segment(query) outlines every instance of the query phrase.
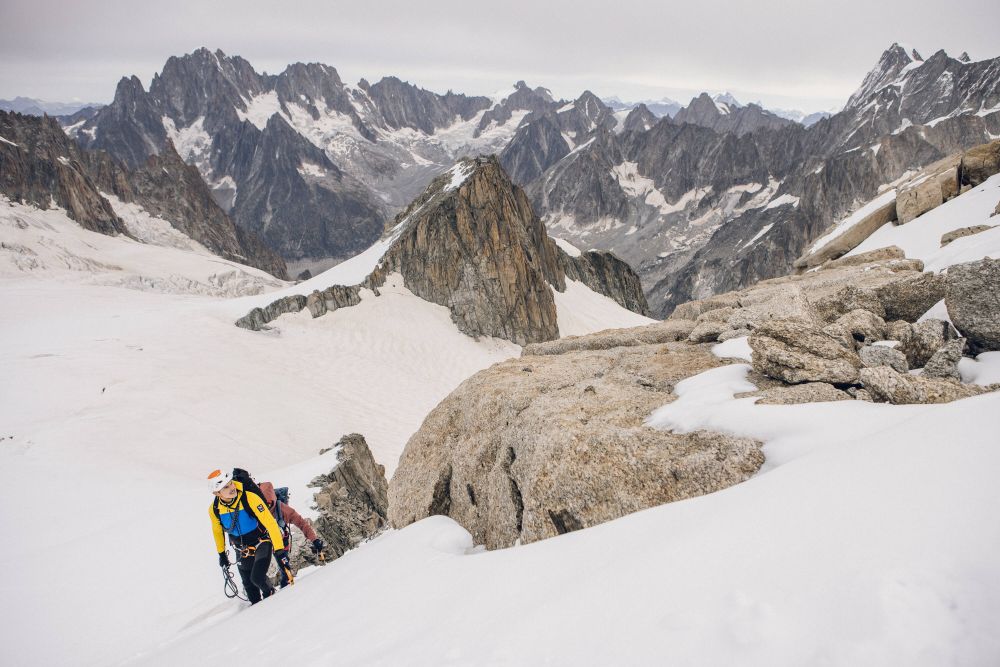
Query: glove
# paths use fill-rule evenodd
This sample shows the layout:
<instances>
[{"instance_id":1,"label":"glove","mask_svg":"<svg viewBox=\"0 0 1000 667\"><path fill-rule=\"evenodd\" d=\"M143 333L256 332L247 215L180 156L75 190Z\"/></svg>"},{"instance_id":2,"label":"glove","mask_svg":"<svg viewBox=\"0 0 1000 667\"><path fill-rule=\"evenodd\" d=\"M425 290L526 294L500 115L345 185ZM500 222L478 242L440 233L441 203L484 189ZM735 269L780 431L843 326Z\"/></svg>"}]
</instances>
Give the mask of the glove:
<instances>
[{"instance_id":1,"label":"glove","mask_svg":"<svg viewBox=\"0 0 1000 667\"><path fill-rule=\"evenodd\" d=\"M325 549L325 545L321 539L318 538L312 542L311 548L314 554L318 554Z\"/></svg>"},{"instance_id":2,"label":"glove","mask_svg":"<svg viewBox=\"0 0 1000 667\"><path fill-rule=\"evenodd\" d=\"M224 568L229 566L230 562L228 557L228 553L225 551L219 553L219 565Z\"/></svg>"},{"instance_id":3,"label":"glove","mask_svg":"<svg viewBox=\"0 0 1000 667\"><path fill-rule=\"evenodd\" d=\"M291 570L291 565L289 557L287 551L283 549L275 552L275 557L281 567L286 569Z\"/></svg>"}]
</instances>

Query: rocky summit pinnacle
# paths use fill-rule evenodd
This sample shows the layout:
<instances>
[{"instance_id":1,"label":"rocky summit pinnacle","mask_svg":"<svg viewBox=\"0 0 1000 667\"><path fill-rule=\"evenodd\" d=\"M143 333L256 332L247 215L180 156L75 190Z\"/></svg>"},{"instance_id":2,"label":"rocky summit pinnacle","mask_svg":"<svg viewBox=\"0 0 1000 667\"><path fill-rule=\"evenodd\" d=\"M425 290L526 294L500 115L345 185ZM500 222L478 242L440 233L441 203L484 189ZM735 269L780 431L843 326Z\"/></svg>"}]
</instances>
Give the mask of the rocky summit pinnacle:
<instances>
[{"instance_id":1,"label":"rocky summit pinnacle","mask_svg":"<svg viewBox=\"0 0 1000 667\"><path fill-rule=\"evenodd\" d=\"M379 268L383 273L400 272L408 289L423 299L449 307L458 329L470 335L490 335L524 344L557 338L559 334L554 301L549 285L561 290L565 289L565 276L559 265L557 246L547 235L523 191L512 184L495 157L464 160L431 183L426 192L396 219L395 240Z\"/></svg>"},{"instance_id":2,"label":"rocky summit pinnacle","mask_svg":"<svg viewBox=\"0 0 1000 667\"><path fill-rule=\"evenodd\" d=\"M590 251L571 257L549 237L523 190L512 182L496 156L463 159L432 181L423 194L398 215L381 240L388 247L375 269L360 285L378 291L392 274L401 274L405 287L422 299L447 307L458 329L467 335L503 338L522 345L552 340L560 336L553 290L565 292L567 279L579 281L636 313L649 314L638 277L629 266L609 253ZM237 326L258 330L276 316L308 307L314 316L358 303L359 287L335 285L309 296L285 297L238 320Z\"/></svg>"}]
</instances>

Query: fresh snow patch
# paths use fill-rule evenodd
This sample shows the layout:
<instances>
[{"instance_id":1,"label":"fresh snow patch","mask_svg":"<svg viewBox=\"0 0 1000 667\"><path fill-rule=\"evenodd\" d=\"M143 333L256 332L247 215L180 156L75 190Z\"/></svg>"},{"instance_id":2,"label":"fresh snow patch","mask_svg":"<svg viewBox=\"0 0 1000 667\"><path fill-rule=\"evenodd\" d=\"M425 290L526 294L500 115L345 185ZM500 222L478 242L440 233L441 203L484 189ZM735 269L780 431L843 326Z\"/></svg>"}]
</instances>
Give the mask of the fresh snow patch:
<instances>
[{"instance_id":1,"label":"fresh snow patch","mask_svg":"<svg viewBox=\"0 0 1000 667\"><path fill-rule=\"evenodd\" d=\"M185 162L198 161L199 158L206 159L211 148L212 139L204 128L204 117L199 117L188 127L177 129L174 121L167 116L163 116L161 120L166 133L173 143L177 152Z\"/></svg>"},{"instance_id":2,"label":"fresh snow patch","mask_svg":"<svg viewBox=\"0 0 1000 667\"><path fill-rule=\"evenodd\" d=\"M457 331L447 308L425 302L403 289L399 275L389 277L378 298L368 291L361 304L314 319L306 312L281 317L270 335L235 328L224 301L51 280L55 273L6 276L0 283L0 308L19 314L16 326L0 326L0 424L0 484L9 498L32 498L30 513L7 501L0 510L0 523L25 541L0 557L3 568L20 574L0 585L6 599L20 601L0 614L0 640L8 663L23 665L104 665L121 663L198 627L234 615L241 605L224 599L206 514L210 499L202 482L208 470L239 464L260 478L293 485L292 505L306 511L312 503L303 483L331 465L316 453L350 432L362 432L390 476L405 443L433 407L473 372L520 353L515 344L484 337L477 341ZM36 493L39 478L54 488L69 488L86 478L87 522L66 521L65 493ZM179 252L118 239L107 240L146 249L149 268ZM108 554L114 554L114 576L99 576L109 569ZM157 548L156 539L169 534L169 548ZM63 567L67 553L72 554L74 567ZM123 501L143 497L141 506Z\"/></svg>"},{"instance_id":3,"label":"fresh snow patch","mask_svg":"<svg viewBox=\"0 0 1000 667\"><path fill-rule=\"evenodd\" d=\"M0 142L16 147L19 147L19 145L7 139L2 136L0 136Z\"/></svg>"},{"instance_id":4,"label":"fresh snow patch","mask_svg":"<svg viewBox=\"0 0 1000 667\"><path fill-rule=\"evenodd\" d=\"M552 289L557 311L557 321L561 337L583 335L607 329L641 326L657 321L625 309L611 298L595 292L581 282L567 279L565 293Z\"/></svg>"},{"instance_id":5,"label":"fresh snow patch","mask_svg":"<svg viewBox=\"0 0 1000 667\"><path fill-rule=\"evenodd\" d=\"M964 357L959 361L959 369L963 382L976 384L984 386L1000 382L1000 351L992 351L979 354L975 359Z\"/></svg>"},{"instance_id":6,"label":"fresh snow patch","mask_svg":"<svg viewBox=\"0 0 1000 667\"><path fill-rule=\"evenodd\" d=\"M171 227L167 221L151 216L138 206L121 202L112 196L105 195L129 229L142 243L123 236L109 236L84 229L57 207L43 210L11 202L0 195L0 235L4 240L4 247L0 252L0 277L18 278L35 277L71 284L112 286L133 290L219 297L230 297L255 294L287 284L262 271L212 255L202 246Z\"/></svg>"},{"instance_id":7,"label":"fresh snow patch","mask_svg":"<svg viewBox=\"0 0 1000 667\"><path fill-rule=\"evenodd\" d=\"M797 207L799 202L799 198L793 195L785 193L771 201L765 206L765 210L787 205L792 205L793 207Z\"/></svg>"},{"instance_id":8,"label":"fresh snow patch","mask_svg":"<svg viewBox=\"0 0 1000 667\"><path fill-rule=\"evenodd\" d=\"M249 121L259 129L263 130L266 126L269 119L275 114L281 111L280 103L276 90L254 96L249 100L244 100L246 107L246 111L242 110L237 107L235 110L240 120Z\"/></svg>"},{"instance_id":9,"label":"fresh snow patch","mask_svg":"<svg viewBox=\"0 0 1000 667\"><path fill-rule=\"evenodd\" d=\"M757 232L757 234L744 244L740 247L742 249L746 248L753 244L773 228L775 223L770 223Z\"/></svg>"},{"instance_id":10,"label":"fresh snow patch","mask_svg":"<svg viewBox=\"0 0 1000 667\"><path fill-rule=\"evenodd\" d=\"M300 175L321 178L326 175L326 171L321 167L310 162L302 161L297 169L297 170Z\"/></svg>"},{"instance_id":11,"label":"fresh snow patch","mask_svg":"<svg viewBox=\"0 0 1000 667\"><path fill-rule=\"evenodd\" d=\"M444 187L442 192L446 192L454 190L460 187L474 171L474 163L458 163L450 168L447 172L452 178Z\"/></svg>"},{"instance_id":12,"label":"fresh snow patch","mask_svg":"<svg viewBox=\"0 0 1000 667\"><path fill-rule=\"evenodd\" d=\"M582 254L581 250L571 243L561 238L553 237L554 242L565 252L572 257L580 257Z\"/></svg>"},{"instance_id":13,"label":"fresh snow patch","mask_svg":"<svg viewBox=\"0 0 1000 667\"><path fill-rule=\"evenodd\" d=\"M752 361L752 350L748 342L748 335L741 337L733 338L713 346L711 350L713 354L721 358L736 358L748 361Z\"/></svg>"},{"instance_id":14,"label":"fresh snow patch","mask_svg":"<svg viewBox=\"0 0 1000 667\"><path fill-rule=\"evenodd\" d=\"M1000 258L1000 218L991 216L1000 198L1000 175L995 175L982 184L903 225L884 225L857 247L848 253L849 256L893 245L901 247L908 258L923 260L926 270L940 271L952 265L981 259L985 257ZM978 224L991 225L994 229L958 239L942 248L939 239L946 232Z\"/></svg>"}]
</instances>

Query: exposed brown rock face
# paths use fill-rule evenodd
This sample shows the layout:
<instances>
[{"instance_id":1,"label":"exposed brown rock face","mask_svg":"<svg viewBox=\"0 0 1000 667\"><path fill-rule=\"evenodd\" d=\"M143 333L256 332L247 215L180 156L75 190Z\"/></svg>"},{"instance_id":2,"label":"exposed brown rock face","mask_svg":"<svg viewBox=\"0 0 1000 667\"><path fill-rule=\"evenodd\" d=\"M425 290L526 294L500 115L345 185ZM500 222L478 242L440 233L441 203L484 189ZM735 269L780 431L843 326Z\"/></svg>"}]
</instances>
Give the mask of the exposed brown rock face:
<instances>
[{"instance_id":1,"label":"exposed brown rock face","mask_svg":"<svg viewBox=\"0 0 1000 667\"><path fill-rule=\"evenodd\" d=\"M965 152L961 161L961 184L972 186L978 185L1000 171L1000 139L975 147Z\"/></svg>"},{"instance_id":2,"label":"exposed brown rock face","mask_svg":"<svg viewBox=\"0 0 1000 667\"><path fill-rule=\"evenodd\" d=\"M390 273L399 272L407 289L427 301L448 307L458 328L469 336L496 336L523 345L556 339L559 335L552 288L564 292L568 276L640 313L649 312L637 276L628 266L609 253L586 253L576 258L566 255L549 237L522 190L512 183L494 156L465 160L434 180L424 193L396 218L387 234L392 243L375 270L358 286L335 286L307 298L313 316L358 302L360 286L377 291ZM287 310L286 298L263 309L257 309L237 321L238 326L257 330Z\"/></svg>"},{"instance_id":3,"label":"exposed brown rock face","mask_svg":"<svg viewBox=\"0 0 1000 667\"><path fill-rule=\"evenodd\" d=\"M955 240L980 233L994 228L989 225L973 225L948 232L942 235L940 241L942 248ZM1000 208L1000 203L997 207Z\"/></svg>"},{"instance_id":4,"label":"exposed brown rock face","mask_svg":"<svg viewBox=\"0 0 1000 667\"><path fill-rule=\"evenodd\" d=\"M839 258L852 250L884 225L897 220L897 209L895 201L890 201L867 216L848 230L812 253L797 259L792 266L797 269L806 269L821 265L825 262Z\"/></svg>"},{"instance_id":5,"label":"exposed brown rock face","mask_svg":"<svg viewBox=\"0 0 1000 667\"><path fill-rule=\"evenodd\" d=\"M922 214L939 206L948 199L958 194L958 179L959 167L963 160L961 153L948 157L927 167L913 185L901 188L896 197L896 216L899 224L906 224Z\"/></svg>"},{"instance_id":6,"label":"exposed brown rock face","mask_svg":"<svg viewBox=\"0 0 1000 667\"><path fill-rule=\"evenodd\" d=\"M849 384L856 381L861 362L854 350L846 348L837 338L811 325L792 320L772 320L764 323L752 333L748 341L753 351L753 369L768 376L792 384L808 382L822 382L836 384Z\"/></svg>"},{"instance_id":7,"label":"exposed brown rock face","mask_svg":"<svg viewBox=\"0 0 1000 667\"><path fill-rule=\"evenodd\" d=\"M571 257L559 248L559 263L567 278L582 282L593 290L611 298L625 308L643 315L650 316L649 308L637 274L624 262L609 252L590 251L584 252L578 257Z\"/></svg>"},{"instance_id":8,"label":"exposed brown rock face","mask_svg":"<svg viewBox=\"0 0 1000 667\"><path fill-rule=\"evenodd\" d=\"M562 291L566 286L555 243L549 238L522 190L511 183L494 156L460 163L472 173L457 189L447 191L450 173L436 179L425 194L396 219L406 227L382 260L382 273L400 272L408 289L425 300L449 307L457 327L466 334L495 336L521 344L550 340L559 337L555 306L549 284Z\"/></svg>"},{"instance_id":9,"label":"exposed brown rock face","mask_svg":"<svg viewBox=\"0 0 1000 667\"><path fill-rule=\"evenodd\" d=\"M81 149L65 135L54 118L29 116L0 111L0 135L8 141L0 141L0 192L11 199L48 210L52 202L66 210L67 215L86 229L109 235L128 234L125 224L114 212L109 202L101 196L93 180L88 173Z\"/></svg>"},{"instance_id":10,"label":"exposed brown rock face","mask_svg":"<svg viewBox=\"0 0 1000 667\"><path fill-rule=\"evenodd\" d=\"M447 514L469 530L475 541L492 549L535 541L606 521L640 509L725 488L748 478L764 462L757 441L705 432L681 435L656 430L643 425L650 412L671 400L674 382L721 363L703 346L671 343L569 352L544 356L525 356L496 365L473 376L434 409L408 443L390 485L390 519L397 528L433 514Z\"/></svg>"},{"instance_id":11,"label":"exposed brown rock face","mask_svg":"<svg viewBox=\"0 0 1000 667\"><path fill-rule=\"evenodd\" d=\"M384 466L376 463L363 436L359 434L351 434L343 437L337 444L337 465L329 474L318 477L308 485L319 489L314 497L320 517L313 522L316 530L326 544L327 558L337 558L364 540L376 535L387 523L387 485Z\"/></svg>"},{"instance_id":12,"label":"exposed brown rock face","mask_svg":"<svg viewBox=\"0 0 1000 667\"><path fill-rule=\"evenodd\" d=\"M885 365L879 367L862 369L860 373L860 382L877 402L887 402L899 405L910 404L944 403L977 395L997 388L962 384L954 380L901 374Z\"/></svg>"}]
</instances>

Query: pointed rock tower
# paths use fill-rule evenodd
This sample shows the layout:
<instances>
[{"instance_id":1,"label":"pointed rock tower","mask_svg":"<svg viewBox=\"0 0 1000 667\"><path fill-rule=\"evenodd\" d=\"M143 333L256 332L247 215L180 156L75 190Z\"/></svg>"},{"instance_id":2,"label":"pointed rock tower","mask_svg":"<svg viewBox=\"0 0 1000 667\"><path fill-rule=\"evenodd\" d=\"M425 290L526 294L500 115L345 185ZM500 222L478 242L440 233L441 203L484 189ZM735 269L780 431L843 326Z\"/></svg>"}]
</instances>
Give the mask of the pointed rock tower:
<instances>
[{"instance_id":1,"label":"pointed rock tower","mask_svg":"<svg viewBox=\"0 0 1000 667\"><path fill-rule=\"evenodd\" d=\"M565 291L567 277L578 281L634 311L649 314L638 278L629 266L609 253L589 252L570 257L549 236L522 189L512 182L495 156L463 160L431 182L426 191L397 216L381 242L386 249L374 269L358 286L334 285L311 295L286 297L263 308L256 308L236 323L239 327L259 329L276 316L308 307L314 316L358 303L361 287L378 291L390 274L401 274L405 287L422 299L448 308L457 327L466 335L499 337L523 345L559 338L559 331L553 290Z\"/></svg>"}]
</instances>

